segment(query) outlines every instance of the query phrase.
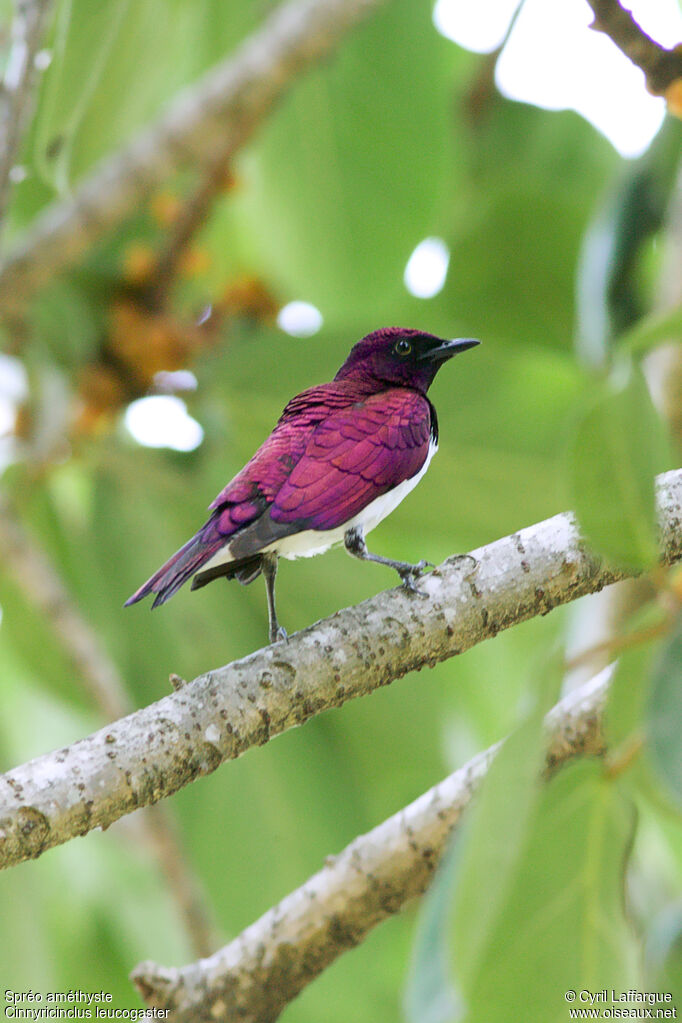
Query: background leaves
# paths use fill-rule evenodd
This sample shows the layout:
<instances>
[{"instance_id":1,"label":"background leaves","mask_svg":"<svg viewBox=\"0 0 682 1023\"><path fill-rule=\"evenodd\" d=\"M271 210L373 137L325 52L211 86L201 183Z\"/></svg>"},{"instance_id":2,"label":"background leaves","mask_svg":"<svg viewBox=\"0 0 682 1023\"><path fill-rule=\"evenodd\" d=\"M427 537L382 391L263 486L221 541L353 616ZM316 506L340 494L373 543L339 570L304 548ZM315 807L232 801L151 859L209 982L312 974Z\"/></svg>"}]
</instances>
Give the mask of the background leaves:
<instances>
[{"instance_id":1,"label":"background leaves","mask_svg":"<svg viewBox=\"0 0 682 1023\"><path fill-rule=\"evenodd\" d=\"M263 588L217 584L191 595L184 591L160 611L121 608L124 598L203 521L206 505L261 443L292 393L332 376L358 336L393 322L483 340L480 350L442 371L431 393L441 421L441 449L425 481L376 534L376 549L389 556L437 562L574 505L586 534L604 556L646 570L654 553L653 473L676 463L636 361L621 373L616 352L638 359L648 346L680 338L680 311L651 312L662 261L650 249L672 230L667 213L678 159L673 130L635 171L657 189L657 222L631 247L628 278L648 319L615 320L608 305L618 243L636 224L623 161L579 115L516 104L495 93L490 64L438 36L428 3L395 0L348 38L337 54L303 78L229 169L164 307L150 289L150 269L167 242L175 213L202 177L191 170L172 179L75 269L34 296L23 335L7 329L6 340L29 370L31 396L17 420L18 458L2 480L30 537L46 551L140 706L166 693L169 672L188 677L247 653L264 643L266 615ZM443 877L454 901L437 888L415 957L409 1012L421 1021L440 984L457 987L459 1011L472 1020L519 1019L565 1020L564 987L642 984L633 919L646 940L645 983L679 989L679 909L682 827L661 779L591 761L565 770L544 787L538 783L546 655L569 629L568 614L558 611L508 632L458 658L315 720L177 794L171 805L223 939L231 938L359 834L394 812L477 751L512 731ZM51 55L22 157L26 178L14 187L4 243L20 242L32 218L159 113L175 94L226 56L267 13L269 5L209 0L144 0L103 4L63 0L48 43ZM140 1006L126 976L138 959L185 963L193 955L171 896L124 822L0 876L0 916L4 935L0 988L108 989L119 1007ZM50 620L38 613L7 566L0 565L0 674L3 690L0 759L4 768L87 733L102 722ZM414 909L389 921L310 986L284 1015L288 1023L397 1020L414 936ZM621 661L612 712L617 747L648 723L653 766L677 785L677 633L661 659L650 703L645 703L659 641ZM198 388L185 399L206 433L193 453L143 449L120 421L127 403L154 386L142 372L160 351L195 372ZM391 584L390 576L337 552L282 567L278 596L281 619L291 631ZM596 371L575 347L577 261L596 222L611 236L609 268L583 270L600 282ZM428 302L407 293L402 274L413 247L432 234L448 243L450 266L444 289ZM323 330L309 340L295 340L275 327L273 311L293 298L313 301L325 317ZM419 967L439 951L442 974L423 986ZM196 336L198 314L211 305L207 333ZM631 853L636 806L642 821ZM471 102L482 81L486 101Z\"/></svg>"},{"instance_id":2,"label":"background leaves","mask_svg":"<svg viewBox=\"0 0 682 1023\"><path fill-rule=\"evenodd\" d=\"M661 421L654 407L642 373L636 368L622 366L612 379L601 386L593 403L577 424L572 437L569 457L573 504L582 530L595 548L615 564L642 570L655 564L657 548L657 526L655 508L654 475L666 467L666 443Z\"/></svg>"}]
</instances>

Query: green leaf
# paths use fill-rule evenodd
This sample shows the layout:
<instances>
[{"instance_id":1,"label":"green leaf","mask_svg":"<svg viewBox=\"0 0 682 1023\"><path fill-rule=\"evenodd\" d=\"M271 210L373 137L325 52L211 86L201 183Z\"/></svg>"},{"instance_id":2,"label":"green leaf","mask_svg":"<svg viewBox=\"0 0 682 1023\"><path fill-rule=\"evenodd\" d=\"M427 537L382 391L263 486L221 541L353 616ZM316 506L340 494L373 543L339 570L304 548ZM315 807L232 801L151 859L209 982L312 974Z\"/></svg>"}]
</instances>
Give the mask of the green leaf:
<instances>
[{"instance_id":1,"label":"green leaf","mask_svg":"<svg viewBox=\"0 0 682 1023\"><path fill-rule=\"evenodd\" d=\"M603 191L618 161L612 147L573 111L549 112L525 103L511 102L498 97L467 138L470 175L457 190L448 239L451 245L451 269L442 295L450 315L462 320L461 331L524 351L536 347L569 350L572 336L566 326L575 316L575 256L597 193ZM514 295L514 302L494 301L491 296ZM528 279L529 287L519 288L519 279ZM551 231L540 229L539 224L552 224ZM543 392L537 393L538 404L546 400Z\"/></svg>"},{"instance_id":2,"label":"green leaf","mask_svg":"<svg viewBox=\"0 0 682 1023\"><path fill-rule=\"evenodd\" d=\"M642 312L652 302L648 293L656 288L655 279L647 279L646 269L647 246L663 227L677 181L682 140L682 125L674 118L668 118L649 150L639 159L625 168L601 205L586 232L577 271L577 327L576 354L588 365L603 367L609 364L614 339L641 321Z\"/></svg>"},{"instance_id":3,"label":"green leaf","mask_svg":"<svg viewBox=\"0 0 682 1023\"><path fill-rule=\"evenodd\" d=\"M70 371L80 367L94 355L101 340L104 327L104 321L101 309L80 287L67 278L59 278L38 294L31 304L30 321L36 336L44 351L48 351L58 365Z\"/></svg>"},{"instance_id":4,"label":"green leaf","mask_svg":"<svg viewBox=\"0 0 682 1023\"><path fill-rule=\"evenodd\" d=\"M226 59L249 30L259 23L266 12L252 4L227 4L214 0L135 0L109 50L101 79L81 122L72 155L72 174L76 180L102 156L130 138L133 132L144 129L181 88L198 80L201 75L219 61ZM149 59L150 39L163 55L163 59Z\"/></svg>"},{"instance_id":5,"label":"green leaf","mask_svg":"<svg viewBox=\"0 0 682 1023\"><path fill-rule=\"evenodd\" d=\"M678 306L663 313L655 313L643 319L633 328L621 337L619 345L623 351L632 354L642 354L664 343L678 342L682 341L682 306Z\"/></svg>"},{"instance_id":6,"label":"green leaf","mask_svg":"<svg viewBox=\"0 0 682 1023\"><path fill-rule=\"evenodd\" d=\"M447 1023L451 1020L460 1018L463 1010L449 975L449 934L452 897L460 856L461 842L451 841L439 867L425 900L420 914L411 967L406 988L404 1003L405 1016L410 1023Z\"/></svg>"},{"instance_id":7,"label":"green leaf","mask_svg":"<svg viewBox=\"0 0 682 1023\"><path fill-rule=\"evenodd\" d=\"M41 179L63 192L98 160L129 139L132 133L151 121L176 92L226 56L264 14L256 5L222 4L216 0L114 0L65 0L59 11L51 45L52 61L43 77L32 135L33 165ZM154 47L154 59L150 59L150 40Z\"/></svg>"},{"instance_id":8,"label":"green leaf","mask_svg":"<svg viewBox=\"0 0 682 1023\"><path fill-rule=\"evenodd\" d=\"M658 551L654 483L654 475L666 465L666 446L661 422L654 408L641 370L631 366L624 386L611 379L602 384L598 398L578 423L569 451L569 468L572 490L572 502L581 530L596 550L614 564L640 570L651 567L656 561Z\"/></svg>"},{"instance_id":9,"label":"green leaf","mask_svg":"<svg viewBox=\"0 0 682 1023\"><path fill-rule=\"evenodd\" d=\"M667 641L667 631L619 651L610 683L603 723L603 733L607 749L614 765L622 765L619 776L623 790L638 801L643 801L668 815L675 812L668 793L661 785L660 776L646 744L642 750L642 742L646 739L650 713L650 704L653 681L653 669ZM653 600L634 615L628 625L627 632L657 631L666 621L664 612L657 601Z\"/></svg>"},{"instance_id":10,"label":"green leaf","mask_svg":"<svg viewBox=\"0 0 682 1023\"><path fill-rule=\"evenodd\" d=\"M654 671L649 708L648 727L649 748L654 766L659 776L663 779L678 805L682 804L682 746L679 739L682 729L682 616L680 616L673 633L665 647Z\"/></svg>"},{"instance_id":11,"label":"green leaf","mask_svg":"<svg viewBox=\"0 0 682 1023\"><path fill-rule=\"evenodd\" d=\"M565 991L598 990L605 987L636 986L637 966L634 937L623 911L623 871L631 842L634 817L632 805L622 797L616 784L604 777L599 762L587 761L566 767L546 786L539 799L526 832L526 842L504 905L498 907L486 942L475 958L467 958L465 973L456 960L459 980L469 1005L468 1022L508 1023L510 1012L532 1023L564 1023L566 1016ZM488 875L479 875L479 905L484 906L487 896ZM489 841L505 844L505 834L490 834Z\"/></svg>"},{"instance_id":12,"label":"green leaf","mask_svg":"<svg viewBox=\"0 0 682 1023\"><path fill-rule=\"evenodd\" d=\"M663 992L672 994L672 1003L679 1011L682 1006L682 911L679 904L668 906L658 913L652 922L646 935L645 950L646 990Z\"/></svg>"},{"instance_id":13,"label":"green leaf","mask_svg":"<svg viewBox=\"0 0 682 1023\"><path fill-rule=\"evenodd\" d=\"M449 923L451 915L458 976L466 975L486 944L499 908L504 902L524 844L527 825L540 792L544 745L543 718L555 697L564 664L563 651L559 654L542 658L534 677L538 679L534 703L522 725L507 738L492 762L463 831L444 858L433 885L426 898L420 921L412 969L406 996L407 1018L415 1023L428 1019L433 1023L462 1018L464 1005L459 989L455 990L445 970L444 960L449 954ZM481 899L480 876L486 877L485 899ZM453 916L451 908L452 894L456 885Z\"/></svg>"},{"instance_id":14,"label":"green leaf","mask_svg":"<svg viewBox=\"0 0 682 1023\"><path fill-rule=\"evenodd\" d=\"M242 159L239 174L242 186L234 198L242 233L261 250L254 254L284 299L301 297L319 306L327 322L354 330L359 323L390 321L407 297L402 274L413 248L426 236L441 231L446 202L461 173L463 161L439 126L452 116L452 66L467 61L432 29L430 4L396 0L358 28L329 63L303 77Z\"/></svg>"},{"instance_id":15,"label":"green leaf","mask_svg":"<svg viewBox=\"0 0 682 1023\"><path fill-rule=\"evenodd\" d=\"M544 742L542 722L547 707L539 702L523 725L506 739L490 768L467 829L458 877L453 923L456 974L463 992L469 989L468 982L487 944L501 907L506 899L525 843L527 829L540 794ZM486 877L485 898L481 898L481 877Z\"/></svg>"},{"instance_id":16,"label":"green leaf","mask_svg":"<svg viewBox=\"0 0 682 1023\"><path fill-rule=\"evenodd\" d=\"M80 0L66 0L60 7L53 45L53 59L45 75L43 99L36 121L35 150L36 167L43 178L59 191L65 191L69 184L71 152L76 133L101 76L110 50L131 6L130 0L114 0L87 2Z\"/></svg>"},{"instance_id":17,"label":"green leaf","mask_svg":"<svg viewBox=\"0 0 682 1023\"><path fill-rule=\"evenodd\" d=\"M607 748L613 752L621 744L641 732L646 723L654 663L660 656L663 640L660 635L651 638L620 650L612 675L604 717L604 734ZM663 623L664 613L658 604L653 601L639 610L629 622L626 635L657 628Z\"/></svg>"}]
</instances>

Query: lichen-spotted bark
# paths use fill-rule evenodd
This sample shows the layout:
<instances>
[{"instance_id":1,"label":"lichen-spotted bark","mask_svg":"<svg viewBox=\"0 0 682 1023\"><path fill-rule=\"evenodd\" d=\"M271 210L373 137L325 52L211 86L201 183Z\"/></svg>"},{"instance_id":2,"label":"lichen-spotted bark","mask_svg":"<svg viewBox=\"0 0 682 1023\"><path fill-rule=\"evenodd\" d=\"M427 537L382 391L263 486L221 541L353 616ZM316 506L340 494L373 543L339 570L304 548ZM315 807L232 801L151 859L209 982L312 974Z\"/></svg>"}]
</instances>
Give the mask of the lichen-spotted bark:
<instances>
[{"instance_id":1,"label":"lichen-spotted bark","mask_svg":"<svg viewBox=\"0 0 682 1023\"><path fill-rule=\"evenodd\" d=\"M7 866L40 855L44 850L97 827L104 827L140 806L156 802L228 760L319 713L370 692L410 672L452 657L504 629L625 577L606 567L584 547L571 516L564 513L472 552L468 558L451 558L419 583L429 600L398 588L340 612L279 643L202 676L163 699L55 753L44 755L0 777L0 866ZM662 562L671 563L682 556L682 469L658 478Z\"/></svg>"}]
</instances>

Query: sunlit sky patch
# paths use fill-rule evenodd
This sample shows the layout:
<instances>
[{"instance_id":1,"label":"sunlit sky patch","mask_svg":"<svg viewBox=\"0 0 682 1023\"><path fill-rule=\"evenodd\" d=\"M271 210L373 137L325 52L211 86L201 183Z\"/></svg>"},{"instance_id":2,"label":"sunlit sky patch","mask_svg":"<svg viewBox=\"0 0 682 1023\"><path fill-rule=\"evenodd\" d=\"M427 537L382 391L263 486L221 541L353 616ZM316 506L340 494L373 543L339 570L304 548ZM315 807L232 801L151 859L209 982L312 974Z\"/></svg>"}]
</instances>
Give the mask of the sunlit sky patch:
<instances>
[{"instance_id":1,"label":"sunlit sky patch","mask_svg":"<svg viewBox=\"0 0 682 1023\"><path fill-rule=\"evenodd\" d=\"M314 335L321 329L323 322L322 314L314 305L303 301L292 301L280 309L277 319L279 327L289 335L300 338L306 338Z\"/></svg>"},{"instance_id":2,"label":"sunlit sky patch","mask_svg":"<svg viewBox=\"0 0 682 1023\"><path fill-rule=\"evenodd\" d=\"M0 473L11 464L16 455L15 439L13 433L19 408L28 396L28 378L25 367L19 359L0 353Z\"/></svg>"},{"instance_id":3,"label":"sunlit sky patch","mask_svg":"<svg viewBox=\"0 0 682 1023\"><path fill-rule=\"evenodd\" d=\"M125 426L136 441L143 446L158 448L169 448L183 452L192 451L200 445L203 439L203 430L200 424L189 415L184 401L176 396L168 395L157 395L139 399L128 406L125 415Z\"/></svg>"},{"instance_id":4,"label":"sunlit sky patch","mask_svg":"<svg viewBox=\"0 0 682 1023\"><path fill-rule=\"evenodd\" d=\"M594 15L585 0L525 0L496 68L496 84L505 96L549 109L575 109L605 135L623 156L634 157L645 151L660 127L664 114L664 101L646 93L643 73L630 62L605 35L588 29ZM502 43L517 4L512 0L485 0L475 5L459 0L437 0L433 17L437 30L460 45L478 52L490 52ZM682 38L682 14L675 0L630 0L628 6L643 29L664 45L672 46Z\"/></svg>"},{"instance_id":5,"label":"sunlit sky patch","mask_svg":"<svg viewBox=\"0 0 682 1023\"><path fill-rule=\"evenodd\" d=\"M16 420L16 414L17 410L15 404L0 394L0 437L7 435L13 430Z\"/></svg>"},{"instance_id":6,"label":"sunlit sky patch","mask_svg":"<svg viewBox=\"0 0 682 1023\"><path fill-rule=\"evenodd\" d=\"M407 290L416 297L427 299L433 297L441 291L446 279L450 255L446 244L441 238L429 237L419 243L412 253L407 263L404 274L404 280Z\"/></svg>"},{"instance_id":7,"label":"sunlit sky patch","mask_svg":"<svg viewBox=\"0 0 682 1023\"><path fill-rule=\"evenodd\" d=\"M440 33L465 48L480 53L490 52L500 46L503 41L511 19L518 4L518 0L480 0L478 5L468 3L463 0L437 0L433 10L433 22Z\"/></svg>"},{"instance_id":8,"label":"sunlit sky patch","mask_svg":"<svg viewBox=\"0 0 682 1023\"><path fill-rule=\"evenodd\" d=\"M0 353L0 394L3 398L18 404L25 400L28 394L28 380L26 370L20 360L14 357Z\"/></svg>"}]
</instances>

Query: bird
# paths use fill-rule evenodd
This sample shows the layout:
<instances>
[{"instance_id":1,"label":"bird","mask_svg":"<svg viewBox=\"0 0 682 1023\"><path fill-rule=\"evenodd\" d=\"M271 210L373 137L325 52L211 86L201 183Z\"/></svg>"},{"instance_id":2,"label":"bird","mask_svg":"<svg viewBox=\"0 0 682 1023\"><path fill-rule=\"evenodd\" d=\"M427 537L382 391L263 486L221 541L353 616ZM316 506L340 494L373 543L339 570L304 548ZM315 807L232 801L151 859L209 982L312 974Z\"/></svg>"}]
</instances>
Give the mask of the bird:
<instances>
[{"instance_id":1,"label":"bird","mask_svg":"<svg viewBox=\"0 0 682 1023\"><path fill-rule=\"evenodd\" d=\"M248 585L262 573L266 587L270 643L288 637L276 614L275 581L279 558L292 559L320 554L342 542L350 555L395 569L408 590L419 592L417 581L431 565L423 560L415 564L391 559L368 551L365 536L395 508L423 477L438 446L438 419L427 392L441 366L453 356L480 344L476 338L444 339L416 329L391 327L373 331L356 343L332 381L306 389L288 402L271 434L209 506L210 516L202 527L125 602L127 607L153 594L153 608L165 603L192 576L192 590L223 576Z\"/></svg>"}]
</instances>

